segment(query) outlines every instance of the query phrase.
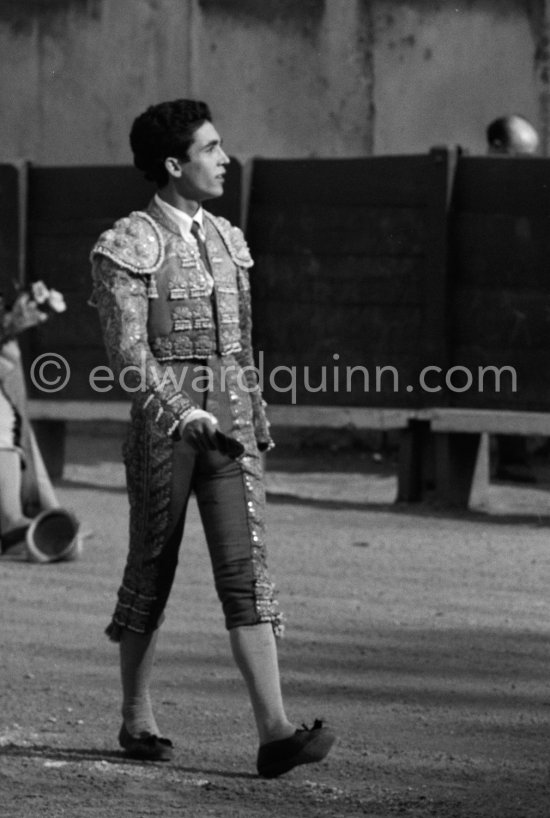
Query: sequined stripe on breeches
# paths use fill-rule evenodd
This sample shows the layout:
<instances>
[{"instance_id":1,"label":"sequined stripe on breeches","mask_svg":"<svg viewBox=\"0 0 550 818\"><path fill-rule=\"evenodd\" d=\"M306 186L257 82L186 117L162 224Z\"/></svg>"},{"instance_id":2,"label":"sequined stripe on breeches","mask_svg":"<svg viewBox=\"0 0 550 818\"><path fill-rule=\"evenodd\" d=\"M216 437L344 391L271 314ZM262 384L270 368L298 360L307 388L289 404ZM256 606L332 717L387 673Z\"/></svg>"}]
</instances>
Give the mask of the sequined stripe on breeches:
<instances>
[{"instance_id":1,"label":"sequined stripe on breeches","mask_svg":"<svg viewBox=\"0 0 550 818\"><path fill-rule=\"evenodd\" d=\"M212 375L213 388L208 394L206 408L218 418L221 430L239 440L245 446L245 453L238 460L241 470L251 559L254 585L255 607L258 622L271 622L276 635L281 636L284 631L283 619L275 594L275 587L267 567L267 549L265 533L265 490L262 464L256 442L254 431L251 399L243 372L233 356L213 356L207 361Z\"/></svg>"},{"instance_id":2,"label":"sequined stripe on breeches","mask_svg":"<svg viewBox=\"0 0 550 818\"><path fill-rule=\"evenodd\" d=\"M162 555L166 548L170 522L170 503L172 476L173 440L155 428L141 412L134 410L124 449L124 456L130 513L129 550L122 582L118 592L118 601L107 634L117 642L120 637L120 628L126 628L139 632L148 632L157 626L161 610L164 606L159 598L159 582L163 568Z\"/></svg>"}]
</instances>

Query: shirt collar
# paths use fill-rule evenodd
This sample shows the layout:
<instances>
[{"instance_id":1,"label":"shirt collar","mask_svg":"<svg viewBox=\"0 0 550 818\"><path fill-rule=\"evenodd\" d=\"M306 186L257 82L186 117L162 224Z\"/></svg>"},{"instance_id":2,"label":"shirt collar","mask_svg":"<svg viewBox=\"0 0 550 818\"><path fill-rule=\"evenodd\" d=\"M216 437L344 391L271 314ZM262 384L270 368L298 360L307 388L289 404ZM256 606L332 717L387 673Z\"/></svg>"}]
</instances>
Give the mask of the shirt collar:
<instances>
[{"instance_id":1,"label":"shirt collar","mask_svg":"<svg viewBox=\"0 0 550 818\"><path fill-rule=\"evenodd\" d=\"M192 218L188 214L165 201L158 194L154 194L154 199L155 203L178 228L181 235L184 239L194 242L191 232L192 221L198 222L202 233L204 233L204 212L202 207L199 208Z\"/></svg>"}]
</instances>

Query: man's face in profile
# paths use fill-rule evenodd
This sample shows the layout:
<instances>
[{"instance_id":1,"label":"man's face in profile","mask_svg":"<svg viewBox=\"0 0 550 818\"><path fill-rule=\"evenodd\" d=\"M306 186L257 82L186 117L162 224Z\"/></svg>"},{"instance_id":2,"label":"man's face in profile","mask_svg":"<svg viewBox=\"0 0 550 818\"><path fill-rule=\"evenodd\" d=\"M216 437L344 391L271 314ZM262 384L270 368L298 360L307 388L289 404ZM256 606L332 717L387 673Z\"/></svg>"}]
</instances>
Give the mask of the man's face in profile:
<instances>
[{"instance_id":1,"label":"man's face in profile","mask_svg":"<svg viewBox=\"0 0 550 818\"><path fill-rule=\"evenodd\" d=\"M221 196L223 192L225 172L229 159L222 147L221 138L211 122L206 121L195 131L193 143L188 151L189 160L185 162L179 162L180 175L176 182L178 191L184 198L199 202Z\"/></svg>"}]
</instances>

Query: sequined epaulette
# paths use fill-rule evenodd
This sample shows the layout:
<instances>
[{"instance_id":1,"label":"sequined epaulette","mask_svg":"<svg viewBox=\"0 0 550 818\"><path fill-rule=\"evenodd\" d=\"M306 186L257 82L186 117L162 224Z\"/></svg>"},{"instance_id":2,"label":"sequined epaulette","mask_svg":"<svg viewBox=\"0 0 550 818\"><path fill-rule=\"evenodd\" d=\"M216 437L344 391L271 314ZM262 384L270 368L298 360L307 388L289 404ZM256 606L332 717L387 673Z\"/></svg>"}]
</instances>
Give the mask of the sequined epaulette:
<instances>
[{"instance_id":1,"label":"sequined epaulette","mask_svg":"<svg viewBox=\"0 0 550 818\"><path fill-rule=\"evenodd\" d=\"M245 268L251 268L254 263L250 253L249 247L240 228L233 226L227 219L217 216L205 211L205 215L212 221L218 230L233 260L237 266Z\"/></svg>"},{"instance_id":2,"label":"sequined epaulette","mask_svg":"<svg viewBox=\"0 0 550 818\"><path fill-rule=\"evenodd\" d=\"M164 262L164 247L160 231L154 220L146 213L142 211L133 211L130 215L115 222L112 228L106 231L101 235L91 251L91 257L98 253L108 257L118 265L134 273L149 274L156 272Z\"/></svg>"}]
</instances>

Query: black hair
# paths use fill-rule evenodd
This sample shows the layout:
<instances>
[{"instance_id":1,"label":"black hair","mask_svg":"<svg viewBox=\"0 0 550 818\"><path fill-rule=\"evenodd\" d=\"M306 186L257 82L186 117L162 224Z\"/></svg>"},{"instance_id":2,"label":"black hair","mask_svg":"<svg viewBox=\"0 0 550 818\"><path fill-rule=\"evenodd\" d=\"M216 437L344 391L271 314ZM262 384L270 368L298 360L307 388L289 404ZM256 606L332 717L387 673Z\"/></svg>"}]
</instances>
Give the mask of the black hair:
<instances>
[{"instance_id":1,"label":"black hair","mask_svg":"<svg viewBox=\"0 0 550 818\"><path fill-rule=\"evenodd\" d=\"M189 160L188 151L193 141L194 133L206 121L212 121L210 110L204 102L186 99L180 99L151 106L134 120L130 133L130 143L134 156L134 166L144 172L145 178L156 183L159 189L167 184L169 176L164 164L165 159L170 156L185 160Z\"/></svg>"}]
</instances>

